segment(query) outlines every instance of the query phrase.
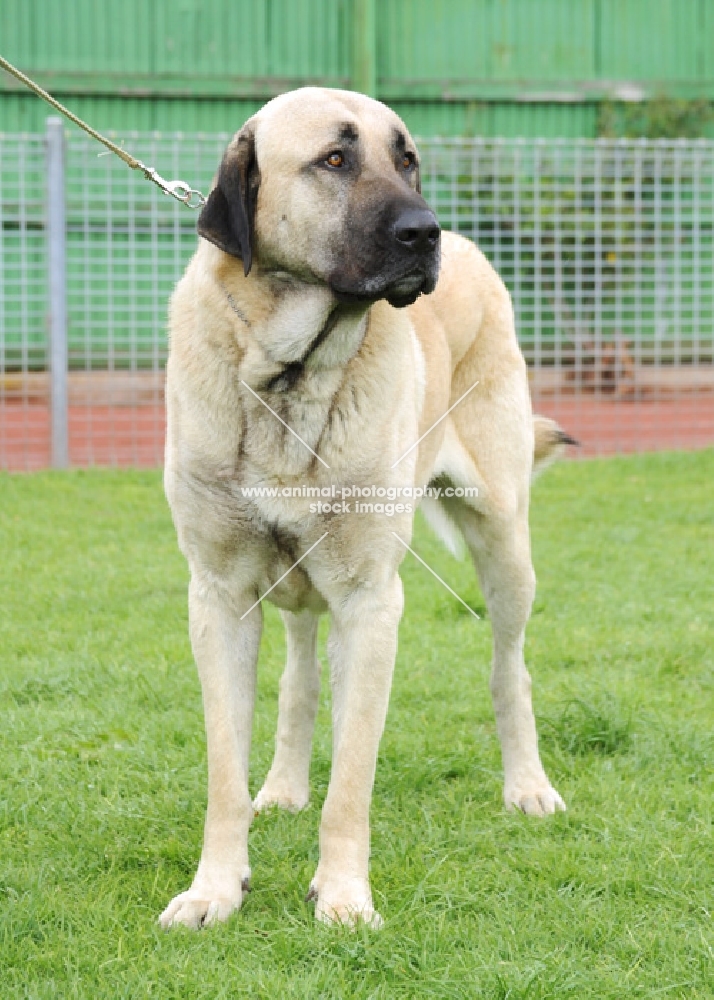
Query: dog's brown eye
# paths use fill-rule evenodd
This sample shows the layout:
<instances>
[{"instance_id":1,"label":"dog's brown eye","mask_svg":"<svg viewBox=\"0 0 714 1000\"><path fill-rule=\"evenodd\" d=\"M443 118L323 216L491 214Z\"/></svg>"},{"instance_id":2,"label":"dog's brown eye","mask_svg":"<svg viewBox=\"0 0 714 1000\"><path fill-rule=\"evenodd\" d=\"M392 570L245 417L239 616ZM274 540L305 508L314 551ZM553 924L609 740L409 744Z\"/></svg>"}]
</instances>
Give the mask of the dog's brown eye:
<instances>
[{"instance_id":1,"label":"dog's brown eye","mask_svg":"<svg viewBox=\"0 0 714 1000\"><path fill-rule=\"evenodd\" d=\"M344 164L344 157L342 153L338 151L333 151L326 159L326 163L331 167L336 168L341 168Z\"/></svg>"},{"instance_id":2,"label":"dog's brown eye","mask_svg":"<svg viewBox=\"0 0 714 1000\"><path fill-rule=\"evenodd\" d=\"M414 154L410 153L406 153L403 157L402 162L402 166L405 170L409 169L414 166L415 162Z\"/></svg>"}]
</instances>

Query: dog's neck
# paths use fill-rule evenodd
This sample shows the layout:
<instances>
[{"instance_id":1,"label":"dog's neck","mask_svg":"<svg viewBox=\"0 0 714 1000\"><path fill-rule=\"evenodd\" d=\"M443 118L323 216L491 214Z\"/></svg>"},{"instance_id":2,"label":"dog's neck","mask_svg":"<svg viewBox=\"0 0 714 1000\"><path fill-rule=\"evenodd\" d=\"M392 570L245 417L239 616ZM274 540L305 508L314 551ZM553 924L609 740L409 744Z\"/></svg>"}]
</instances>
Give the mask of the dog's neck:
<instances>
[{"instance_id":1,"label":"dog's neck","mask_svg":"<svg viewBox=\"0 0 714 1000\"><path fill-rule=\"evenodd\" d=\"M328 338L335 328L340 318L339 307L337 304L328 317L322 329L314 338L301 358L295 361L289 362L281 372L270 380L266 388L270 391L288 391L294 387L304 373L306 365Z\"/></svg>"},{"instance_id":2,"label":"dog's neck","mask_svg":"<svg viewBox=\"0 0 714 1000\"><path fill-rule=\"evenodd\" d=\"M271 284L271 308L267 314L263 310L250 308L242 296L240 302L227 286L223 286L227 304L240 322L251 330L250 346L240 366L242 378L255 389L282 392L294 390L306 372L334 371L345 367L358 351L366 333L369 304L348 305L337 302L330 290L322 286L297 283L293 280L281 282L274 274L266 278Z\"/></svg>"}]
</instances>

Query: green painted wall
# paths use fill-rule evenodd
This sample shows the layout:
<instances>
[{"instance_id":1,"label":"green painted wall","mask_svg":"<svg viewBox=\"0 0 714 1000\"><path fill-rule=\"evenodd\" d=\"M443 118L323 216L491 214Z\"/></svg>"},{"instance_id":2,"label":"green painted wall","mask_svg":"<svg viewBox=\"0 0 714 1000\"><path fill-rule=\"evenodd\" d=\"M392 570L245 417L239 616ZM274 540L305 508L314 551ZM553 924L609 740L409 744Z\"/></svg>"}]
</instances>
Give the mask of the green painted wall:
<instances>
[{"instance_id":1,"label":"green painted wall","mask_svg":"<svg viewBox=\"0 0 714 1000\"><path fill-rule=\"evenodd\" d=\"M263 102L278 92L308 83L343 87L375 77L376 95L396 107L416 133L454 135L595 136L599 101L658 97L714 99L714 0L150 0L2 0L0 7L0 52L100 129L232 131ZM0 72L0 131L42 131L47 111L38 100ZM358 24L371 36L355 38Z\"/></svg>"}]
</instances>

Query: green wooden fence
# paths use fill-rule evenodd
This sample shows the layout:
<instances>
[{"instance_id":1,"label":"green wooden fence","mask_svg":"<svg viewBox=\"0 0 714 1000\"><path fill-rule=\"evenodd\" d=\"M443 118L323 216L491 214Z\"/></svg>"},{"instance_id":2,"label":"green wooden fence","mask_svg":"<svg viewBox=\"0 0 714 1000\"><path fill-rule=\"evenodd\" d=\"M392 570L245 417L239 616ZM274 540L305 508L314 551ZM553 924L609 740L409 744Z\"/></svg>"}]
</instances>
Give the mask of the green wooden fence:
<instances>
[{"instance_id":1,"label":"green wooden fence","mask_svg":"<svg viewBox=\"0 0 714 1000\"><path fill-rule=\"evenodd\" d=\"M0 0L0 52L94 125L110 133L168 177L182 177L205 188L215 168L224 138L274 94L307 83L366 90L395 106L416 136L586 138L596 135L603 101L642 101L662 95L681 100L714 99L714 0L150 0ZM155 366L163 356L162 330L166 294L195 240L191 213L178 214L156 190L146 211L138 212L126 167L95 159L100 148L90 141L71 140L67 169L71 363L82 367ZM0 363L13 368L36 369L46 366L43 134L48 107L0 70ZM537 172L520 179L500 165L458 167L456 150L449 147L452 161L444 173L451 203L446 215L440 188L431 192L446 224L477 238L499 266L508 272L509 220L521 215L497 202L507 187L521 202L534 187ZM663 207L670 204L667 185L683 193L673 201L688 212L688 186L703 193L691 225L701 252L694 282L687 269L688 236L658 256L665 275L683 259L680 334L696 341L711 318L711 175L681 175L678 161L662 175ZM553 339L557 325L549 305L531 314L522 298L522 330ZM516 295L526 287L529 247L522 243L523 259L510 275ZM658 336L647 306L638 312L637 337ZM577 169L569 169L558 190L582 184ZM543 218L543 238L557 243L560 231ZM205 134L205 142L181 142L176 131ZM590 218L587 204L578 216L586 240ZM631 254L650 252L645 230ZM168 148L181 152L181 162L164 163ZM626 243L634 226L628 216L623 223ZM34 133L24 145L8 134ZM541 195L550 176L541 163ZM152 129L165 134L150 150ZM568 219L564 201L552 217ZM569 280L567 252L562 261L564 280ZM691 297L692 280L703 298ZM585 242L577 253L591 253Z\"/></svg>"},{"instance_id":2,"label":"green wooden fence","mask_svg":"<svg viewBox=\"0 0 714 1000\"><path fill-rule=\"evenodd\" d=\"M367 90L394 106L415 134L594 137L598 127L598 108L604 100L638 101L661 95L683 99L714 98L714 2L710 0L150 0L2 0L0 7L0 52L100 129L232 131L262 103L278 92L308 83ZM46 112L38 100L0 72L0 131L42 131Z\"/></svg>"}]
</instances>

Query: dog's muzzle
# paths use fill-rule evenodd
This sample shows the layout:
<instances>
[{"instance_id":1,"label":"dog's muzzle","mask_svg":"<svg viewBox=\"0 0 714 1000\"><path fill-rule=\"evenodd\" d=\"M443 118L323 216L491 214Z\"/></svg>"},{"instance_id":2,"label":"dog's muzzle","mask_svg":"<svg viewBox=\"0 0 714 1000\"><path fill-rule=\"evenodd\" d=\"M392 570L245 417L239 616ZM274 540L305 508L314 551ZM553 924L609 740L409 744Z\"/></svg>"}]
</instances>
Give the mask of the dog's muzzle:
<instances>
[{"instance_id":1,"label":"dog's muzzle","mask_svg":"<svg viewBox=\"0 0 714 1000\"><path fill-rule=\"evenodd\" d=\"M429 294L434 289L438 275L441 230L434 213L426 207L408 207L400 212L392 223L390 233L395 270L402 272L388 282L384 297L395 307L403 307L414 302L420 294Z\"/></svg>"},{"instance_id":2,"label":"dog's muzzle","mask_svg":"<svg viewBox=\"0 0 714 1000\"><path fill-rule=\"evenodd\" d=\"M379 213L364 212L353 233L351 252L331 276L330 285L341 301L385 299L394 306L400 308L411 304L422 294L428 294L435 289L439 271L441 230L435 215L417 194L412 193L410 198L381 207Z\"/></svg>"}]
</instances>

